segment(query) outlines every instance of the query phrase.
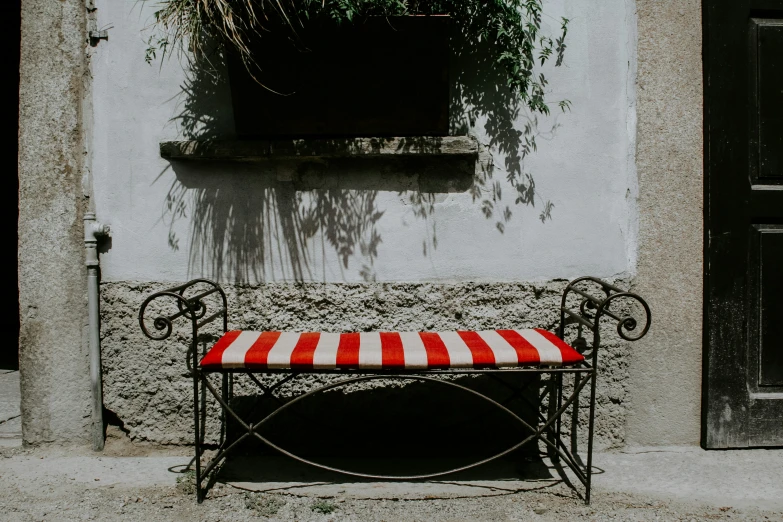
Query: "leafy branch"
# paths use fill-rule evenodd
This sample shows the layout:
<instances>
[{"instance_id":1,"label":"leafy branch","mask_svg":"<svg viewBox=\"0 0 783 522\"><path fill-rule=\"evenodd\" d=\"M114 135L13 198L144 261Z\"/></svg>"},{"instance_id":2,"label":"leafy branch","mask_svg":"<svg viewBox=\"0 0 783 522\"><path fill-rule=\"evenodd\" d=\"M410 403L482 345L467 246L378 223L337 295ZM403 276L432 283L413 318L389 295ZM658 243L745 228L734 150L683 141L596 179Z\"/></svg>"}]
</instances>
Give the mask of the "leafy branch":
<instances>
[{"instance_id":1,"label":"leafy branch","mask_svg":"<svg viewBox=\"0 0 783 522\"><path fill-rule=\"evenodd\" d=\"M207 55L213 43L238 54L254 76L258 69L250 45L258 39L279 42L279 38L269 38L272 34L283 35L291 46L315 46L318 42L303 42L300 35L312 24L332 23L338 25L357 23L370 16L392 16L448 14L454 21L458 34L471 41L492 43L492 58L497 68L504 73L507 86L533 112L549 114L550 108L544 97L547 80L543 74L535 74L534 69L555 58L555 66L561 66L566 48L565 42L569 20L562 17L559 35L554 38L542 33L542 18L543 0L236 0L140 0L156 3L153 26L158 31L149 38L145 59L149 63L174 49L191 51L197 57ZM569 107L569 101L560 101L557 106L564 111ZM269 47L268 52L273 53L276 49Z\"/></svg>"}]
</instances>

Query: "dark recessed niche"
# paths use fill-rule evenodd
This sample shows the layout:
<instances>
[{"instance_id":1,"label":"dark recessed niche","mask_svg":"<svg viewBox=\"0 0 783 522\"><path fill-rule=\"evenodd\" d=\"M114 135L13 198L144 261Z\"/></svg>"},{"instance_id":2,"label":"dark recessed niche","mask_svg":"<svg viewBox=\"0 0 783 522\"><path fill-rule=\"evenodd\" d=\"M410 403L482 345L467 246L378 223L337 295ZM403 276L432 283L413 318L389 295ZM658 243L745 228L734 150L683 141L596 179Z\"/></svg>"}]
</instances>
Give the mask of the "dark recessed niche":
<instances>
[{"instance_id":1,"label":"dark recessed niche","mask_svg":"<svg viewBox=\"0 0 783 522\"><path fill-rule=\"evenodd\" d=\"M345 137L362 136L447 135L449 126L449 36L450 18L446 16L399 16L395 17L374 17L346 26L321 23L299 29L296 46L289 39L266 35L250 45L255 63L248 68L237 56L227 56L236 131L239 136L262 138L293 137Z\"/></svg>"}]
</instances>

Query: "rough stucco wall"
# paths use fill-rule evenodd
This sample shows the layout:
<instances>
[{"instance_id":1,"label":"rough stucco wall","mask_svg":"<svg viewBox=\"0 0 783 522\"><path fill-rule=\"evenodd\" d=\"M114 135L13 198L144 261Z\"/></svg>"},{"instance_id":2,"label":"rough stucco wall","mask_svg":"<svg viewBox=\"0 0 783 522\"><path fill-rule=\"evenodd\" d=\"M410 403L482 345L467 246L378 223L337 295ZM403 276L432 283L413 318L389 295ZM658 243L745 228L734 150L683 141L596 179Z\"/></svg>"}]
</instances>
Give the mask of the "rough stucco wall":
<instances>
[{"instance_id":1,"label":"rough stucco wall","mask_svg":"<svg viewBox=\"0 0 783 522\"><path fill-rule=\"evenodd\" d=\"M648 300L653 312L653 326L649 334L632 348L628 443L639 445L698 444L700 429L703 269L703 157L701 31L701 3L694 0L671 2L656 0L638 0L637 166L639 179L639 213L640 217L638 271L635 289Z\"/></svg>"},{"instance_id":2,"label":"rough stucco wall","mask_svg":"<svg viewBox=\"0 0 783 522\"><path fill-rule=\"evenodd\" d=\"M27 443L87 440L90 406L88 362L84 333L87 317L84 261L83 257L82 220L85 204L82 192L83 152L81 111L85 65L85 8L82 0L63 0L55 2L24 0L22 4L21 38L19 160L19 292L21 323L20 340L21 402L23 437Z\"/></svg>"},{"instance_id":3,"label":"rough stucco wall","mask_svg":"<svg viewBox=\"0 0 783 522\"><path fill-rule=\"evenodd\" d=\"M559 318L560 297L566 281L554 281L545 283L471 283L449 284L423 283L225 285L229 304L229 328L274 329L297 331L436 331L440 330L542 327L554 330ZM102 340L105 406L116 414L133 440L167 444L189 444L192 436L192 382L187 373L186 359L188 327L183 325L165 342L150 341L141 333L138 321L138 309L145 297L168 286L160 283L109 282L102 284ZM602 447L622 445L624 439L628 377L628 343L621 342L607 321L598 383L597 442Z\"/></svg>"}]
</instances>

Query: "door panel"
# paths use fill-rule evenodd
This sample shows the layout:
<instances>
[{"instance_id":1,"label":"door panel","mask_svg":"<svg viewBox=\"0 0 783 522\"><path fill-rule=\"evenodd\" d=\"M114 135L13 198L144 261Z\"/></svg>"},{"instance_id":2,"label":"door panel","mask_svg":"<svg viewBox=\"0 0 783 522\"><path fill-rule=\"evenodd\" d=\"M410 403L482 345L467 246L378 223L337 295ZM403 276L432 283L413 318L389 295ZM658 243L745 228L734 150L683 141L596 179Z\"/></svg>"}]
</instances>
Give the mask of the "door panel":
<instances>
[{"instance_id":1,"label":"door panel","mask_svg":"<svg viewBox=\"0 0 783 522\"><path fill-rule=\"evenodd\" d=\"M780 152L783 147L783 85L783 19L751 19L750 35L751 47L751 92L752 100L751 107L756 117L752 124L755 128L751 128L753 144L758 140L758 149L753 151L751 156L752 180L757 183L781 183L783 179L783 166Z\"/></svg>"},{"instance_id":2,"label":"door panel","mask_svg":"<svg viewBox=\"0 0 783 522\"><path fill-rule=\"evenodd\" d=\"M760 305L759 352L759 386L783 386L783 345L781 335L781 319L783 319L783 264L783 227L764 227L759 229L760 240L758 257L759 259L760 283L758 287Z\"/></svg>"},{"instance_id":3,"label":"door panel","mask_svg":"<svg viewBox=\"0 0 783 522\"><path fill-rule=\"evenodd\" d=\"M705 144L705 357L702 442L705 447L716 448L783 445L783 275L783 0L721 2L717 0L706 0L704 6Z\"/></svg>"}]
</instances>

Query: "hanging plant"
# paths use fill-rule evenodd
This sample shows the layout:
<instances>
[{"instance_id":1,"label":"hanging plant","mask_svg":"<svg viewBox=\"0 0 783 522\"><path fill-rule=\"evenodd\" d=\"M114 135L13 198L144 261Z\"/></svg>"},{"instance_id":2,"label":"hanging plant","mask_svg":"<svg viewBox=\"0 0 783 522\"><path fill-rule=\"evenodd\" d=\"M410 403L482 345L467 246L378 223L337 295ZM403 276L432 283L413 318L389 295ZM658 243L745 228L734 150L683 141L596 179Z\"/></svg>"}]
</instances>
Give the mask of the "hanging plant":
<instances>
[{"instance_id":1,"label":"hanging plant","mask_svg":"<svg viewBox=\"0 0 783 522\"><path fill-rule=\"evenodd\" d=\"M489 43L490 58L503 74L508 88L533 112L548 114L551 109L545 99L546 77L534 69L554 59L556 67L561 65L566 47L565 41L569 19L560 19L559 35L547 35L542 30L542 14L543 0L216 0L143 0L156 3L153 25L157 32L149 39L146 57L148 63L174 49L190 51L195 57L206 57L217 43L218 48L238 56L245 67L257 82L263 85L270 82L259 65L259 48L264 53L276 53L281 40L303 50L312 49L320 43L306 37L309 28L326 24L338 26L354 25L371 17L392 17L416 15L450 15L458 36L468 41ZM568 107L569 102L564 100L557 103L563 111Z\"/></svg>"}]
</instances>

